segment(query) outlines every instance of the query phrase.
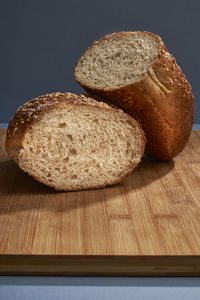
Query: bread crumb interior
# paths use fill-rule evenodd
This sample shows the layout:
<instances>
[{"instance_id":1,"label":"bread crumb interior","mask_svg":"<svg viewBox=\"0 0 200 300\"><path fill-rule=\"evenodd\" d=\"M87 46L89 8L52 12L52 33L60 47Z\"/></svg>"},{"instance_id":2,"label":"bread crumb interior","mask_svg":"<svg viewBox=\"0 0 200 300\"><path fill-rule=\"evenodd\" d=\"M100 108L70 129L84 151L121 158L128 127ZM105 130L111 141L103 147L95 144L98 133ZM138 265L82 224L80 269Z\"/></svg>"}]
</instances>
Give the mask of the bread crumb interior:
<instances>
[{"instance_id":1,"label":"bread crumb interior","mask_svg":"<svg viewBox=\"0 0 200 300\"><path fill-rule=\"evenodd\" d=\"M84 55L81 57L75 70L76 79L91 88L96 88L111 89L120 87L137 81L144 77L150 66L156 57L157 55L159 45L157 37L144 32L142 34L138 32L130 32L126 34L119 33L113 34L107 36L99 42L96 43L86 51Z\"/></svg>"},{"instance_id":2,"label":"bread crumb interior","mask_svg":"<svg viewBox=\"0 0 200 300\"><path fill-rule=\"evenodd\" d=\"M39 178L48 184L55 186L59 189L63 190L73 189L90 188L113 183L125 174L132 168L133 164L140 161L143 144L141 137L141 133L138 127L133 126L129 119L124 118L121 114L108 110L101 110L95 107L68 105L68 106L54 110L43 116L41 120L30 129L25 136L23 147L20 154L20 167L37 178Z\"/></svg>"}]
</instances>

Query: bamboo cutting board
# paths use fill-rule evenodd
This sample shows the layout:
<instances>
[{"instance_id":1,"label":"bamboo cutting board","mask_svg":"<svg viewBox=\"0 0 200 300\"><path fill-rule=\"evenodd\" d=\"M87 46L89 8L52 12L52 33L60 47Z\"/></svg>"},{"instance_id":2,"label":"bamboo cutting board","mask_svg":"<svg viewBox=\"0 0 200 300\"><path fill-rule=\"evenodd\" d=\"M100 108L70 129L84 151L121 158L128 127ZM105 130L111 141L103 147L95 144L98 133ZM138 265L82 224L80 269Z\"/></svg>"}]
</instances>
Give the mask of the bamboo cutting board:
<instances>
[{"instance_id":1,"label":"bamboo cutting board","mask_svg":"<svg viewBox=\"0 0 200 300\"><path fill-rule=\"evenodd\" d=\"M7 156L4 149L5 130L1 129L0 136L0 274L63 275L200 275L200 131L193 131L190 140L182 153L172 161L166 162L159 162L151 160L145 157L135 171L121 183L104 189L75 192L57 192L39 183L19 169Z\"/></svg>"}]
</instances>

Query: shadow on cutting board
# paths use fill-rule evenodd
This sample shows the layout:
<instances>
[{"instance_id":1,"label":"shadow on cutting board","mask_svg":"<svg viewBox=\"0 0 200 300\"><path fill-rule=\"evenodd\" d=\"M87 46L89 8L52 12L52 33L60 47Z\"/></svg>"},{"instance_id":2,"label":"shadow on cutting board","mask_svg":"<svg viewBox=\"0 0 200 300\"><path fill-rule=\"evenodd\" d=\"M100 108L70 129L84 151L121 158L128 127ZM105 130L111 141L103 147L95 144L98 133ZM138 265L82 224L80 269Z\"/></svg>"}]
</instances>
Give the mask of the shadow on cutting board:
<instances>
[{"instance_id":1,"label":"shadow on cutting board","mask_svg":"<svg viewBox=\"0 0 200 300\"><path fill-rule=\"evenodd\" d=\"M0 162L0 214L11 213L15 211L42 208L59 212L60 211L67 210L83 206L87 206L97 202L108 201L121 195L131 193L148 185L155 181L159 180L173 170L174 166L174 161L163 162L155 161L144 155L142 161L132 174L125 178L123 182L113 185L103 189L69 192L60 192L53 189L40 183L23 171L10 159ZM10 201L12 201L12 205L8 205ZM17 205L13 205L13 201L15 201Z\"/></svg>"}]
</instances>

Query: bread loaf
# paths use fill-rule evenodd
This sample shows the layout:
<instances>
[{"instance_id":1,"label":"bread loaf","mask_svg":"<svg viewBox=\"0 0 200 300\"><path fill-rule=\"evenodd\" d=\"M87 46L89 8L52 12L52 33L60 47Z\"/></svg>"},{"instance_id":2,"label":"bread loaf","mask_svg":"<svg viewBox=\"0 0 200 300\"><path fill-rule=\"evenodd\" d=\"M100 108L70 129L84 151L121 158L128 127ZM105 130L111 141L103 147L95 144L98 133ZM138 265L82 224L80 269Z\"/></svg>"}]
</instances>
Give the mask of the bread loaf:
<instances>
[{"instance_id":1,"label":"bread loaf","mask_svg":"<svg viewBox=\"0 0 200 300\"><path fill-rule=\"evenodd\" d=\"M149 154L158 159L165 160L173 159L184 147L190 135L193 123L193 95L190 85L177 64L174 58L167 50L160 37L154 34L147 32L120 32L108 35L98 41L93 43L80 58L74 72L75 79L87 92L98 95L103 97L124 110L139 121L145 133L147 139L146 150Z\"/></svg>"},{"instance_id":2,"label":"bread loaf","mask_svg":"<svg viewBox=\"0 0 200 300\"><path fill-rule=\"evenodd\" d=\"M69 93L54 93L41 96L26 103L18 109L9 124L6 137L6 150L8 154L19 166L23 170L44 184L51 186L58 190L78 190L103 187L120 181L135 168L140 161L144 151L145 140L143 132L137 122L132 118L120 110L113 108L86 95L77 95Z\"/></svg>"}]
</instances>

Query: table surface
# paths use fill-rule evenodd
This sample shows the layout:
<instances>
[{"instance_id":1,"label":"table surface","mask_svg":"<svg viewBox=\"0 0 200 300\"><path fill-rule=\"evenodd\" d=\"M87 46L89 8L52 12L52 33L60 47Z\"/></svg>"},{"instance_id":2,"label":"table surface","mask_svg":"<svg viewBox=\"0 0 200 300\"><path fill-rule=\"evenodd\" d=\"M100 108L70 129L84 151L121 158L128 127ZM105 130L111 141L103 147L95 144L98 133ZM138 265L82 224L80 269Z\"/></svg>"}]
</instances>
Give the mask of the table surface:
<instances>
[{"instance_id":1,"label":"table surface","mask_svg":"<svg viewBox=\"0 0 200 300\"><path fill-rule=\"evenodd\" d=\"M144 300L148 299L157 300L169 300L183 300L187 299L194 300L199 299L200 291L200 277L139 277L58 277L41 277L37 276L33 277L5 276L0 276L0 299L5 300L16 299L14 300L37 299L52 300L56 299L60 300L65 299L79 299L84 300L97 299L104 299L127 300L131 299ZM200 130L200 125L196 124L193 130ZM6 128L6 124L0 124L0 128Z\"/></svg>"},{"instance_id":2,"label":"table surface","mask_svg":"<svg viewBox=\"0 0 200 300\"><path fill-rule=\"evenodd\" d=\"M116 278L110 277L14 277L0 277L0 299L3 300L31 300L35 299L52 300L63 300L74 300L78 299L83 300L112 300L135 300L133 299L142 300L187 300L199 300L200 290L200 278L190 277L161 277L147 277L120 277Z\"/></svg>"}]
</instances>

